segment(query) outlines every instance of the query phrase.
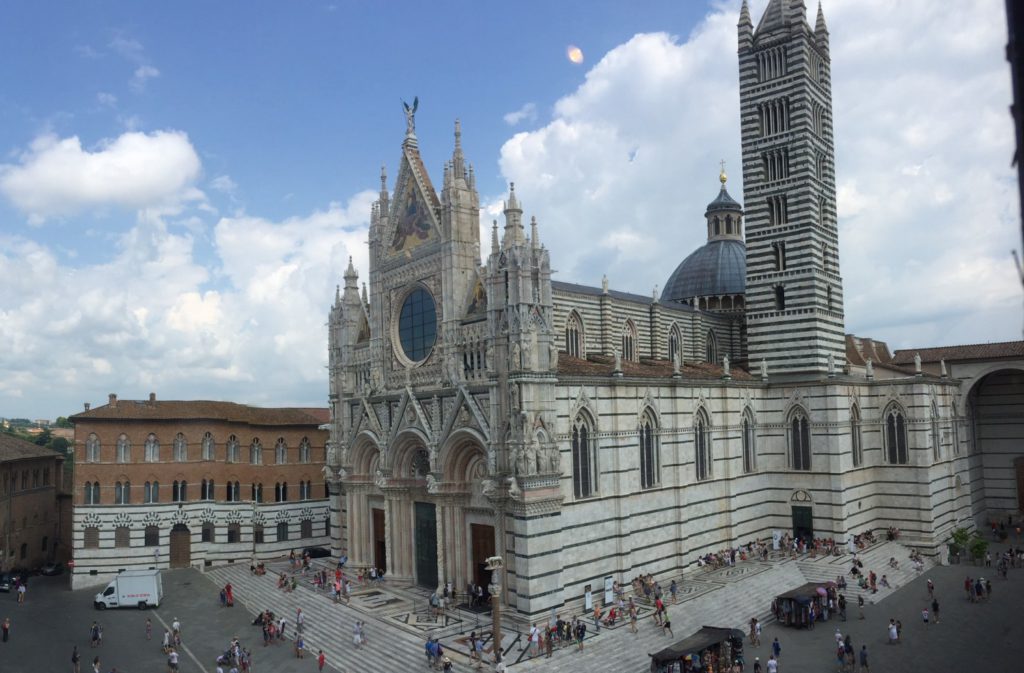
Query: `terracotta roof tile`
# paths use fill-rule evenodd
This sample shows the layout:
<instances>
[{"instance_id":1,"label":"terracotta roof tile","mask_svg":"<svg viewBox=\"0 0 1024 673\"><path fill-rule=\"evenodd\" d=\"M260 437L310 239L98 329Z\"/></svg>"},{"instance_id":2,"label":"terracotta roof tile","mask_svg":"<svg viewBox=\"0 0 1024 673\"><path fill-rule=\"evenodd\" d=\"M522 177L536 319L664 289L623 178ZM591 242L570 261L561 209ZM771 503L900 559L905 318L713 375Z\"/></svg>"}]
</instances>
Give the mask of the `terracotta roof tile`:
<instances>
[{"instance_id":1,"label":"terracotta roof tile","mask_svg":"<svg viewBox=\"0 0 1024 673\"><path fill-rule=\"evenodd\" d=\"M101 420L216 420L245 423L252 425L318 425L329 421L329 408L261 408L229 402L196 400L188 401L167 400L163 401L117 400L114 405L108 404L70 416L71 421Z\"/></svg>"},{"instance_id":2,"label":"terracotta roof tile","mask_svg":"<svg viewBox=\"0 0 1024 673\"><path fill-rule=\"evenodd\" d=\"M1024 340L1007 342L987 343L916 349L900 349L895 352L892 362L896 364L908 364L913 363L915 354L919 353L923 362L937 362L944 359L948 362L968 360L982 360L1000 358L1024 357Z\"/></svg>"},{"instance_id":3,"label":"terracotta roof tile","mask_svg":"<svg viewBox=\"0 0 1024 673\"><path fill-rule=\"evenodd\" d=\"M0 462L33 458L48 457L61 457L61 454L51 449L37 445L12 435L5 433L0 433Z\"/></svg>"},{"instance_id":4,"label":"terracotta roof tile","mask_svg":"<svg viewBox=\"0 0 1024 673\"><path fill-rule=\"evenodd\" d=\"M560 351L558 361L558 374L565 376L596 376L609 377L614 369L614 357L590 353L586 359L572 357ZM642 358L640 362L621 361L623 376L645 378L672 378L673 366L671 361ZM720 380L724 369L719 365L697 362L686 362L680 369L680 373L683 378L715 379ZM732 378L738 380L754 380L747 371L734 367L730 367Z\"/></svg>"}]
</instances>

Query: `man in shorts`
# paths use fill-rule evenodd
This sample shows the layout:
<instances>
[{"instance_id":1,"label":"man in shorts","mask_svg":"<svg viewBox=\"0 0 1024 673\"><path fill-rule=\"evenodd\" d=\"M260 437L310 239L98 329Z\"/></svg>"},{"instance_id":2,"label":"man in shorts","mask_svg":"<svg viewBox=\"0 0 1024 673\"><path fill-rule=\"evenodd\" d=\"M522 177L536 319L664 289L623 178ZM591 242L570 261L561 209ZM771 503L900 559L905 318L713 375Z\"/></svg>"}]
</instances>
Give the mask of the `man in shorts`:
<instances>
[{"instance_id":1,"label":"man in shorts","mask_svg":"<svg viewBox=\"0 0 1024 673\"><path fill-rule=\"evenodd\" d=\"M167 662L168 664L168 673L177 673L179 665L179 656L175 649L172 648L169 653Z\"/></svg>"}]
</instances>

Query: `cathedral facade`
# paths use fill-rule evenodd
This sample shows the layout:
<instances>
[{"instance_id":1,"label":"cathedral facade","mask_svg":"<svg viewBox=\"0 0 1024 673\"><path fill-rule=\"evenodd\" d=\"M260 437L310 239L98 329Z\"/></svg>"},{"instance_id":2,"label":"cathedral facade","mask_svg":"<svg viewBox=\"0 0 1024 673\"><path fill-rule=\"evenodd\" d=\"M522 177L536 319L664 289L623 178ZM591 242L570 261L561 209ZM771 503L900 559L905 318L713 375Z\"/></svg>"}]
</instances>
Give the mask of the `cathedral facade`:
<instances>
[{"instance_id":1,"label":"cathedral facade","mask_svg":"<svg viewBox=\"0 0 1024 673\"><path fill-rule=\"evenodd\" d=\"M353 565L384 567L391 578L433 588L444 582L488 584L487 557L504 558L503 603L523 617L546 615L553 608L581 603L585 592L643 573L677 574L703 554L780 532L841 540L861 531L899 527L908 543L935 553L953 527L1012 501L986 501L970 392L942 366L922 367L920 359L899 362L879 343L845 334L836 207L828 29L820 11L812 27L802 0L771 0L756 30L744 2L738 29L744 209L728 192L726 174L705 213L708 241L670 273L660 297L552 281L550 256L535 218L527 222L514 184L488 241L480 241L479 198L456 123L454 148L437 193L420 156L411 107L397 175L390 192L385 174L370 220L368 292L350 261L329 316L331 431L327 449L334 552L346 551Z\"/></svg>"}]
</instances>

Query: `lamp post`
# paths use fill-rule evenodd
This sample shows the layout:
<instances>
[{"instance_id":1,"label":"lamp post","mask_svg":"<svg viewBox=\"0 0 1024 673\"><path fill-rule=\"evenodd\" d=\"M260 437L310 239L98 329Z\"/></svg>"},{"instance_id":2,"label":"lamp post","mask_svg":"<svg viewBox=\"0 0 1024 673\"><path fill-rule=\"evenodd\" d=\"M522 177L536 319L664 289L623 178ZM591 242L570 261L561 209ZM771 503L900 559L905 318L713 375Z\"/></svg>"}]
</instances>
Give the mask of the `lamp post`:
<instances>
[{"instance_id":1,"label":"lamp post","mask_svg":"<svg viewBox=\"0 0 1024 673\"><path fill-rule=\"evenodd\" d=\"M494 661L499 661L502 654L501 613L501 572L503 568L503 559L499 556L491 556L486 561L486 569L491 571L491 580L488 589L492 606L492 617L493 623L492 640L496 657Z\"/></svg>"}]
</instances>

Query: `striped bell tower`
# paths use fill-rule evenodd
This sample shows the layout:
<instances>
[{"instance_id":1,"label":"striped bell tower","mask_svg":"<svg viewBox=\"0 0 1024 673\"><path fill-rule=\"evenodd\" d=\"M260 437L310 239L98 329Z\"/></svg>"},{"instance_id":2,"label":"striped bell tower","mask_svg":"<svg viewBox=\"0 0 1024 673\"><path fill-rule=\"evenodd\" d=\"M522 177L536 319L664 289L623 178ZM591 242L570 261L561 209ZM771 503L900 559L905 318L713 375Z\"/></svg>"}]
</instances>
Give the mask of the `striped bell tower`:
<instances>
[{"instance_id":1,"label":"striped bell tower","mask_svg":"<svg viewBox=\"0 0 1024 673\"><path fill-rule=\"evenodd\" d=\"M744 0L738 26L738 39L747 267L746 294L749 359L753 364L765 360L771 373L826 373L830 354L838 366L845 364L843 296L839 264L828 30L819 4L815 27L808 25L804 0L771 0L755 30Z\"/></svg>"}]
</instances>

